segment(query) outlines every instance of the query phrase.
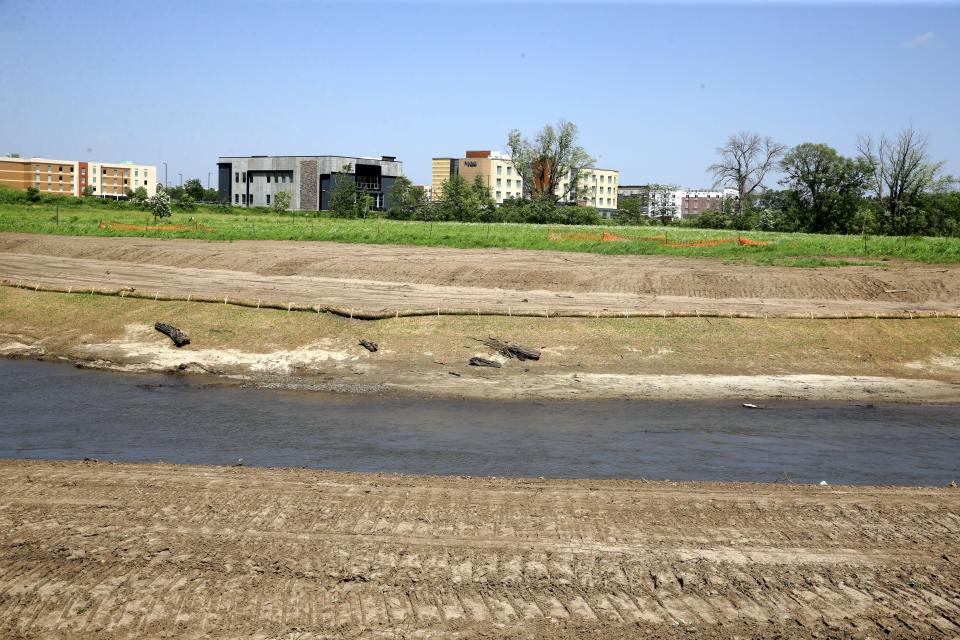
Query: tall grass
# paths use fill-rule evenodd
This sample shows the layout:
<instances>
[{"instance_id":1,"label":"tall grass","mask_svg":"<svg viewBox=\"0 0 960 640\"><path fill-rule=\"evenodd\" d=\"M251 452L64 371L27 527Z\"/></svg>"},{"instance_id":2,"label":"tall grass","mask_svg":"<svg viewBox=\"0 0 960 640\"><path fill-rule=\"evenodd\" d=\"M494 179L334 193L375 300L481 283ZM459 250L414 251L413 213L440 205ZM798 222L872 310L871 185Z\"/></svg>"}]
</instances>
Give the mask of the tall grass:
<instances>
[{"instance_id":1,"label":"tall grass","mask_svg":"<svg viewBox=\"0 0 960 640\"><path fill-rule=\"evenodd\" d=\"M252 211L223 212L215 208L201 208L193 212L176 212L171 222L199 228L177 231L99 229L101 220L138 225L153 224L149 213L129 209L107 210L87 206L61 207L58 216L54 205L16 205L0 204L0 231L71 235L188 238L217 241L264 240L325 241L455 247L460 248L517 248L634 255L649 254L718 258L762 264L809 266L871 264L887 259L901 259L931 263L960 263L960 238L822 235L789 233L739 232L666 227L583 226L571 227L523 224L396 221L383 219L349 220L286 214L280 216ZM635 239L621 242L604 242L589 240L548 240L550 231L562 233L601 233L605 231ZM739 236L770 243L764 246L741 246L736 243L696 247L677 247L670 244L729 238ZM647 239L655 236L666 237L667 243Z\"/></svg>"}]
</instances>

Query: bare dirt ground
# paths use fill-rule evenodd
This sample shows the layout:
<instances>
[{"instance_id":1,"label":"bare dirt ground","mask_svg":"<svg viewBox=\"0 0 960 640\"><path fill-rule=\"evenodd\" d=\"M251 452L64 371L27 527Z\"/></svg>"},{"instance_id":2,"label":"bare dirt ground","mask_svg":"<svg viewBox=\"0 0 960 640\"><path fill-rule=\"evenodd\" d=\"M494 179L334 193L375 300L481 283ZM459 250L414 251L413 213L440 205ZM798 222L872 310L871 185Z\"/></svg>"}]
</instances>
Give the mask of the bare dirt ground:
<instances>
[{"instance_id":1,"label":"bare dirt ground","mask_svg":"<svg viewBox=\"0 0 960 640\"><path fill-rule=\"evenodd\" d=\"M791 268L725 264L721 261L652 256L616 256L542 251L453 249L403 246L265 241L213 243L191 240L77 237L0 233L0 279L74 286L127 287L160 293L225 296L381 310L485 307L531 312L620 310L754 312L772 315L809 312L874 313L924 310L957 313L960 299L960 266L939 266L892 262L883 267Z\"/></svg>"},{"instance_id":2,"label":"bare dirt ground","mask_svg":"<svg viewBox=\"0 0 960 640\"><path fill-rule=\"evenodd\" d=\"M370 322L320 314L197 303L55 293L0 287L0 356L71 360L81 366L136 372L194 373L227 377L243 384L313 390L384 392L452 397L551 399L604 398L698 399L702 398L856 400L914 402L960 402L960 320L953 318L902 320L828 320L693 318L527 318L458 316L398 318ZM507 360L477 340L491 335L528 344L543 351L540 361ZM189 335L193 343L180 349L152 327L157 320L175 324ZM501 369L468 366L473 356L502 361ZM379 352L369 353L358 343L363 338L379 343Z\"/></svg>"},{"instance_id":3,"label":"bare dirt ground","mask_svg":"<svg viewBox=\"0 0 960 640\"><path fill-rule=\"evenodd\" d=\"M960 496L956 489L881 488L651 482L441 478L259 469L0 460L0 636L7 638L476 638L956 638L960 632Z\"/></svg>"}]
</instances>

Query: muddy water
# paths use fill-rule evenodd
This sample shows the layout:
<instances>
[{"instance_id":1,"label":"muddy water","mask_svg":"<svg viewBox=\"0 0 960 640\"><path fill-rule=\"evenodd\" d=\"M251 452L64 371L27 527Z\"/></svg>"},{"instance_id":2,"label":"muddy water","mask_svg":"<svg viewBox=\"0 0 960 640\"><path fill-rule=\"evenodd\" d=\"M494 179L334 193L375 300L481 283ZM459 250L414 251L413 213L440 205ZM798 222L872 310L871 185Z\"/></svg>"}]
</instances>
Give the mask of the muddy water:
<instances>
[{"instance_id":1,"label":"muddy water","mask_svg":"<svg viewBox=\"0 0 960 640\"><path fill-rule=\"evenodd\" d=\"M245 465L300 466L341 470L470 475L776 481L787 472L794 481L863 484L943 485L960 475L960 405L949 406L804 402L771 402L761 410L743 409L738 402L674 402L606 401L566 403L458 401L251 390L208 384L198 379L153 375L131 375L77 370L69 365L0 359L0 457L72 458L217 464L232 464L242 457Z\"/></svg>"}]
</instances>

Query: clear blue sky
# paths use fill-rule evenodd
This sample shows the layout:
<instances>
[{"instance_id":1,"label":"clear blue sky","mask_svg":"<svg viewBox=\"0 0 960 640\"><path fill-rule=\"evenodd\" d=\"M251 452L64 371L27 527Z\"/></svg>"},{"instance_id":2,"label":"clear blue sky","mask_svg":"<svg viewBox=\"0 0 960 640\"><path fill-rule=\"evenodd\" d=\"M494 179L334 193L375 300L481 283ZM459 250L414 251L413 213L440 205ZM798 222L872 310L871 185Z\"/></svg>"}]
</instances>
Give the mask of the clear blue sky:
<instances>
[{"instance_id":1,"label":"clear blue sky","mask_svg":"<svg viewBox=\"0 0 960 640\"><path fill-rule=\"evenodd\" d=\"M621 183L672 182L696 187L710 183L705 169L728 134L742 130L757 131L790 145L806 141L824 142L852 155L858 133L894 133L909 124L929 134L931 153L960 175L960 6L956 4L705 4L452 2L448 3L179 2L141 3L0 0L0 38L8 61L0 72L0 153L156 164L169 163L170 182L215 172L218 155L293 154L398 155L414 182L428 182L432 156L459 155L466 149L503 148L511 127L531 134L542 125L565 117L580 126L582 142L601 167L620 169Z\"/></svg>"}]
</instances>

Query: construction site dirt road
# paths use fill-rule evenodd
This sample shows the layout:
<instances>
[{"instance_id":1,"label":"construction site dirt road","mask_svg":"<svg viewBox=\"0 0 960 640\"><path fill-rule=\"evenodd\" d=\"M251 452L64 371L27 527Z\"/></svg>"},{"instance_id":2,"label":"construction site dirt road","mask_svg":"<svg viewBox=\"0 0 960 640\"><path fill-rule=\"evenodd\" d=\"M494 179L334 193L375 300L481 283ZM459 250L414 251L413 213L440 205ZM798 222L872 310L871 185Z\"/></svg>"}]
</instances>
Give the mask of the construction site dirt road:
<instances>
[{"instance_id":1,"label":"construction site dirt road","mask_svg":"<svg viewBox=\"0 0 960 640\"><path fill-rule=\"evenodd\" d=\"M7 638L475 638L956 638L960 632L960 497L955 488L889 488L774 485L395 476L293 470L0 460L0 636Z\"/></svg>"},{"instance_id":2,"label":"construction site dirt road","mask_svg":"<svg viewBox=\"0 0 960 640\"><path fill-rule=\"evenodd\" d=\"M130 289L168 295L242 298L370 310L492 309L510 313L619 312L757 313L772 316L792 314L886 314L919 311L960 313L960 267L891 262L884 266L801 268L728 264L715 260L654 256L613 256L566 252L268 241L213 243L193 240L81 237L0 233L0 278L15 283Z\"/></svg>"}]
</instances>

